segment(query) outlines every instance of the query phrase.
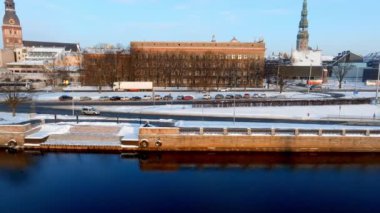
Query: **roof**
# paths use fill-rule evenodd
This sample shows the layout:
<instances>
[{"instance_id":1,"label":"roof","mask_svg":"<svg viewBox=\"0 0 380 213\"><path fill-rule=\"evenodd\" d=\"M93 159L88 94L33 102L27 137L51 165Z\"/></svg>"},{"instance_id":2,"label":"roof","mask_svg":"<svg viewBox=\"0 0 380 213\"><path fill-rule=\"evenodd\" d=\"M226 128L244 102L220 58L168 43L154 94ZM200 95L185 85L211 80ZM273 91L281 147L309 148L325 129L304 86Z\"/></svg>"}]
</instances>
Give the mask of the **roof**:
<instances>
[{"instance_id":1,"label":"roof","mask_svg":"<svg viewBox=\"0 0 380 213\"><path fill-rule=\"evenodd\" d=\"M8 25L12 24L10 25L20 26L20 21L18 17L15 12L16 11L6 11L4 16L3 19L3 23L4 25ZM15 22L11 24L10 22L11 19Z\"/></svg>"},{"instance_id":2,"label":"roof","mask_svg":"<svg viewBox=\"0 0 380 213\"><path fill-rule=\"evenodd\" d=\"M340 54L333 59L337 62L336 63L344 62L342 63L363 63L363 57L354 53L353 53L350 51L345 51L341 53L338 53Z\"/></svg>"},{"instance_id":3,"label":"roof","mask_svg":"<svg viewBox=\"0 0 380 213\"><path fill-rule=\"evenodd\" d=\"M45 65L46 61L42 61L40 60L36 61L32 60L26 60L28 61L15 62L9 63L6 65L11 66L40 66Z\"/></svg>"},{"instance_id":4,"label":"roof","mask_svg":"<svg viewBox=\"0 0 380 213\"><path fill-rule=\"evenodd\" d=\"M44 48L50 47L61 48L65 48L66 51L79 52L80 52L80 45L76 43L68 43L50 42L32 41L23 41L24 48L25 47L46 47Z\"/></svg>"}]
</instances>

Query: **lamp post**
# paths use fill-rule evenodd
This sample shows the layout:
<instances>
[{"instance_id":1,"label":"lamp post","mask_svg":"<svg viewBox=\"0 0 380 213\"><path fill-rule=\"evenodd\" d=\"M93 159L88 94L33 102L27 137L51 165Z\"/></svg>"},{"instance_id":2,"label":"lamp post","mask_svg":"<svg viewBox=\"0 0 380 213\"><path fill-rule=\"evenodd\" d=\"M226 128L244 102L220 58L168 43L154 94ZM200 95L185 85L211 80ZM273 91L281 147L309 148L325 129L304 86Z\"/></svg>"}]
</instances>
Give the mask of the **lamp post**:
<instances>
[{"instance_id":1,"label":"lamp post","mask_svg":"<svg viewBox=\"0 0 380 213\"><path fill-rule=\"evenodd\" d=\"M312 72L312 62L314 61L311 61L310 64L310 69L308 81L308 93L310 93L310 89L311 85L310 84Z\"/></svg>"},{"instance_id":2,"label":"lamp post","mask_svg":"<svg viewBox=\"0 0 380 213\"><path fill-rule=\"evenodd\" d=\"M72 97L72 116L75 116L75 110L74 97L73 88L71 85L72 91L71 89Z\"/></svg>"},{"instance_id":3,"label":"lamp post","mask_svg":"<svg viewBox=\"0 0 380 213\"><path fill-rule=\"evenodd\" d=\"M357 87L358 73L358 67L355 66L356 70L356 74L355 83L355 94L357 94Z\"/></svg>"},{"instance_id":4,"label":"lamp post","mask_svg":"<svg viewBox=\"0 0 380 213\"><path fill-rule=\"evenodd\" d=\"M380 73L380 61L379 59L378 72L378 76L376 84L376 97L375 104L378 105L379 90Z\"/></svg>"}]
</instances>

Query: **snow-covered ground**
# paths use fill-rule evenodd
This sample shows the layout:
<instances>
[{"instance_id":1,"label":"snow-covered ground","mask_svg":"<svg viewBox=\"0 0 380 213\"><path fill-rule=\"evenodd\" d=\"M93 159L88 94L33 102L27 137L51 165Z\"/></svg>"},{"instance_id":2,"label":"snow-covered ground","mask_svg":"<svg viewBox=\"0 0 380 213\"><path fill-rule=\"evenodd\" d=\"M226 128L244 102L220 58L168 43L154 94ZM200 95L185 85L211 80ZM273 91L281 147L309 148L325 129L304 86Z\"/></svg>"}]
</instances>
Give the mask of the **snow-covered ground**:
<instances>
[{"instance_id":1,"label":"snow-covered ground","mask_svg":"<svg viewBox=\"0 0 380 213\"><path fill-rule=\"evenodd\" d=\"M15 117L13 117L12 113L0 113L0 125L4 125L8 124L19 123L26 121L28 121L30 119L30 115L28 114L17 114L17 116Z\"/></svg>"},{"instance_id":2,"label":"snow-covered ground","mask_svg":"<svg viewBox=\"0 0 380 213\"><path fill-rule=\"evenodd\" d=\"M364 81L362 83L360 77L357 81L353 80L346 80L342 82L342 89L359 89L372 90L376 90L376 86L367 86ZM325 83L324 86L329 88L330 89L339 89L339 84L338 80L331 78L328 83Z\"/></svg>"},{"instance_id":3,"label":"snow-covered ground","mask_svg":"<svg viewBox=\"0 0 380 213\"><path fill-rule=\"evenodd\" d=\"M154 106L97 106L97 109L104 112L106 111L110 112L139 113L174 115L212 116L227 117L231 117L235 116L240 117L269 118L313 119L328 118L341 118L364 119L373 119L373 115L375 114L376 118L380 118L380 106L367 104L369 105L349 105L313 106L296 106L274 107L253 107L219 108L194 108L190 105L176 105Z\"/></svg>"}]
</instances>

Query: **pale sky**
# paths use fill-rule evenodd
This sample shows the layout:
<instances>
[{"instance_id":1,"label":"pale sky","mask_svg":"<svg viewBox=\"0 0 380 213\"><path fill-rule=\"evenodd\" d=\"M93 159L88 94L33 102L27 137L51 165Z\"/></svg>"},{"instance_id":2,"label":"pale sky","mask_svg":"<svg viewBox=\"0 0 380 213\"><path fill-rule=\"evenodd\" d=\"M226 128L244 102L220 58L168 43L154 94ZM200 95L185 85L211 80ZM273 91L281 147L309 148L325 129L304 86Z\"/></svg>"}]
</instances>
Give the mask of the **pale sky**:
<instances>
[{"instance_id":1,"label":"pale sky","mask_svg":"<svg viewBox=\"0 0 380 213\"><path fill-rule=\"evenodd\" d=\"M19 17L23 28L24 40L32 40L66 42L79 42L82 47L89 47L101 43L120 43L126 45L131 41L210 41L214 33L218 41L230 41L234 35L242 42L251 42L262 37L267 43L267 55L273 52L290 52L296 45L296 38L303 0L15 0L17 13ZM380 22L380 0L309 0L310 46L322 49L326 55L334 55L344 50L350 50L356 53L364 55L375 51L380 51L380 30L378 26Z\"/></svg>"}]
</instances>

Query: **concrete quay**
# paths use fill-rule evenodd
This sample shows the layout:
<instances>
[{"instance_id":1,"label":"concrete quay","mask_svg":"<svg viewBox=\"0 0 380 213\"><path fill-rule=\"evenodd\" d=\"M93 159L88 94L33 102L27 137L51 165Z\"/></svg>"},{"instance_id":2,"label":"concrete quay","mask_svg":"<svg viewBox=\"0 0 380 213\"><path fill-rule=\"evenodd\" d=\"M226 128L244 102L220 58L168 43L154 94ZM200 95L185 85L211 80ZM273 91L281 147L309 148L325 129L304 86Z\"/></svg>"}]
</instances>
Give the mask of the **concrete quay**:
<instances>
[{"instance_id":1,"label":"concrete quay","mask_svg":"<svg viewBox=\"0 0 380 213\"><path fill-rule=\"evenodd\" d=\"M380 130L350 129L281 129L237 128L200 128L142 127L138 129L138 134L132 135L128 133L124 135L120 135L122 127L115 125L100 126L87 124L70 126L69 131L63 134L51 134L39 132L41 127L33 127L29 124L24 125L0 126L0 141L4 148L60 152L109 152L118 153L141 152L288 152L305 153L316 152L333 152L348 153L353 152L380 153Z\"/></svg>"}]
</instances>

